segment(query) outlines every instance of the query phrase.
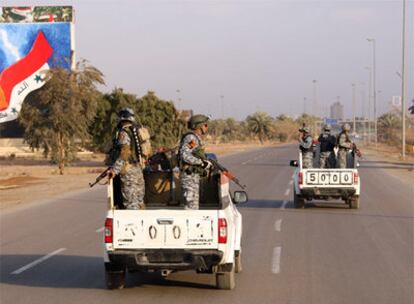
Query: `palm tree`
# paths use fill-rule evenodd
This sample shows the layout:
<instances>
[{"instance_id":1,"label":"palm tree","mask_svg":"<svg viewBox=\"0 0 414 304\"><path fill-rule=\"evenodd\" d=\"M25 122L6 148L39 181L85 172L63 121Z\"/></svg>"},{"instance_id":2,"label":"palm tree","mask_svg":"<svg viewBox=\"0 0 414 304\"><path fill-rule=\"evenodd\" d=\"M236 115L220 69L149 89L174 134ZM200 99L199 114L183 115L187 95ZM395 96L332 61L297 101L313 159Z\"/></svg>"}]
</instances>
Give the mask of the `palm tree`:
<instances>
[{"instance_id":1,"label":"palm tree","mask_svg":"<svg viewBox=\"0 0 414 304\"><path fill-rule=\"evenodd\" d=\"M249 115L246 119L248 126L249 131L257 135L261 143L262 145L263 143L264 139L270 135L272 131L272 119L267 113L261 112L257 112L252 115Z\"/></svg>"},{"instance_id":2,"label":"palm tree","mask_svg":"<svg viewBox=\"0 0 414 304\"><path fill-rule=\"evenodd\" d=\"M400 117L393 113L386 113L384 114L378 118L378 129L379 137L383 139L385 141L391 141L396 140L396 133L399 128L400 128L401 122Z\"/></svg>"}]
</instances>

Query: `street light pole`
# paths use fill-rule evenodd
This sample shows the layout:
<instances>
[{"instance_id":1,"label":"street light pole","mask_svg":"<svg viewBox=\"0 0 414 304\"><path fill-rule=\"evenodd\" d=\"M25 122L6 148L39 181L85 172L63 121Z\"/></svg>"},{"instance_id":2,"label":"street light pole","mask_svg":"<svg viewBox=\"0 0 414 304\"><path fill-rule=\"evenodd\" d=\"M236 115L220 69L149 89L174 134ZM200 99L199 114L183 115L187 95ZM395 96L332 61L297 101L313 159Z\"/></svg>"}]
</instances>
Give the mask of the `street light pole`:
<instances>
[{"instance_id":1,"label":"street light pole","mask_svg":"<svg viewBox=\"0 0 414 304\"><path fill-rule=\"evenodd\" d=\"M369 72L369 79L368 98L368 109L367 113L368 123L368 143L371 143L371 105L371 101L372 83L372 69L369 67L365 67Z\"/></svg>"},{"instance_id":2,"label":"street light pole","mask_svg":"<svg viewBox=\"0 0 414 304\"><path fill-rule=\"evenodd\" d=\"M313 98L314 108L312 112L315 117L318 116L318 111L317 94L317 87L316 89L317 84L317 80L314 80L312 81L313 85Z\"/></svg>"},{"instance_id":3,"label":"street light pole","mask_svg":"<svg viewBox=\"0 0 414 304\"><path fill-rule=\"evenodd\" d=\"M356 134L356 116L355 112L356 104L355 87L355 85L353 82L352 85L352 105L353 121L353 133Z\"/></svg>"},{"instance_id":4,"label":"street light pole","mask_svg":"<svg viewBox=\"0 0 414 304\"><path fill-rule=\"evenodd\" d=\"M224 107L224 102L223 104L224 95L220 95L220 99L221 103L220 105L221 109L221 118L224 119L224 109L223 111Z\"/></svg>"},{"instance_id":5,"label":"street light pole","mask_svg":"<svg viewBox=\"0 0 414 304\"><path fill-rule=\"evenodd\" d=\"M367 40L368 42L372 42L373 48L373 93L374 113L374 127L375 139L376 149L377 147L378 136L377 129L377 113L376 94L377 94L376 87L376 42L375 38L368 38Z\"/></svg>"},{"instance_id":6,"label":"street light pole","mask_svg":"<svg viewBox=\"0 0 414 304\"><path fill-rule=\"evenodd\" d=\"M178 110L178 109L180 105L181 101L180 94L181 93L180 89L178 89L176 90L177 96L177 112Z\"/></svg>"},{"instance_id":7,"label":"street light pole","mask_svg":"<svg viewBox=\"0 0 414 304\"><path fill-rule=\"evenodd\" d=\"M406 104L405 106L406 100L406 93L405 84L406 80L405 61L405 45L406 27L405 23L406 15L406 0L403 0L403 14L402 35L402 90L401 97L402 115L401 119L402 127L402 135L401 133L402 141L402 157L403 161L405 159L406 145L405 139L406 135L405 121L406 117Z\"/></svg>"}]
</instances>

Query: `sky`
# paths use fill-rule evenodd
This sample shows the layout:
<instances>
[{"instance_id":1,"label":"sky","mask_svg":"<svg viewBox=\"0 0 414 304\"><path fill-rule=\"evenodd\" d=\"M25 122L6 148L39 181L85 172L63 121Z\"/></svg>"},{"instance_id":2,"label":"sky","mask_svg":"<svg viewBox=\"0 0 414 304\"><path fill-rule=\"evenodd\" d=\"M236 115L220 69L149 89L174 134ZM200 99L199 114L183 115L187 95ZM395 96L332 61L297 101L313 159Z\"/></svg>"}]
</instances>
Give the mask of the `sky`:
<instances>
[{"instance_id":1,"label":"sky","mask_svg":"<svg viewBox=\"0 0 414 304\"><path fill-rule=\"evenodd\" d=\"M203 0L185 1L93 0L18 1L1 0L1 6L30 5L71 5L75 8L76 56L87 60L104 73L106 81L103 91L111 91L116 86L142 97L148 90L154 91L162 99L174 101L179 109L192 109L198 113L210 114L213 118L232 117L242 119L257 111L264 111L273 116L284 114L295 116L304 113L329 116L329 106L338 100L344 105L345 115L351 118L353 109L353 83L355 88L356 116L368 115L368 108L373 118L373 102L368 106L369 77L373 64L373 43L366 38L375 38L377 109L378 115L389 110L391 97L401 95L402 45L402 0L377 1L329 0L287 0L211 1ZM407 80L407 109L414 97L414 0L407 0L406 66Z\"/></svg>"}]
</instances>

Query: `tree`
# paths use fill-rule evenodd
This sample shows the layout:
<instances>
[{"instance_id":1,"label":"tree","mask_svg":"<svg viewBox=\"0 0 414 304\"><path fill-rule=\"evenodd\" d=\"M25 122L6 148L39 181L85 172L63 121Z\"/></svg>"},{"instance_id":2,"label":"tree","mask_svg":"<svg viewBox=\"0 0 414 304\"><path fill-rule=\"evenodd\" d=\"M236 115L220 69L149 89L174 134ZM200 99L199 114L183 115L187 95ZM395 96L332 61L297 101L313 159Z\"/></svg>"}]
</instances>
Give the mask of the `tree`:
<instances>
[{"instance_id":1,"label":"tree","mask_svg":"<svg viewBox=\"0 0 414 304\"><path fill-rule=\"evenodd\" d=\"M118 123L118 113L121 108L129 107L136 110L137 106L137 97L133 94L124 93L123 88L114 88L111 93L103 94L98 100L96 115L89 131L92 136L92 144L95 149L99 151L104 152L108 145L110 145L114 136L113 131Z\"/></svg>"},{"instance_id":2,"label":"tree","mask_svg":"<svg viewBox=\"0 0 414 304\"><path fill-rule=\"evenodd\" d=\"M50 69L46 75L46 83L44 87L30 95L27 101L23 105L19 119L25 129L24 139L32 149L43 149L45 157L51 156L52 161L56 162L59 167L60 174L64 174L64 166L74 159L78 142L83 143L89 138L89 127L95 116L97 104L100 94L96 87L99 84L104 84L103 74L84 60L79 62L74 70L69 70L61 68Z\"/></svg>"},{"instance_id":3,"label":"tree","mask_svg":"<svg viewBox=\"0 0 414 304\"><path fill-rule=\"evenodd\" d=\"M150 91L141 98L137 98L135 95L126 93L120 88L115 88L110 94L106 94L99 100L96 118L90 128L93 140L92 141L95 148L100 151L105 151L108 146L112 141L114 135L113 132L118 122L118 118L117 114L121 108L128 107L134 109L136 121L149 129L151 136L151 143L154 148L165 147L171 147L177 145L180 138L186 128L186 122L182 119L171 101L165 101L158 98L155 93Z\"/></svg>"},{"instance_id":4,"label":"tree","mask_svg":"<svg viewBox=\"0 0 414 304\"><path fill-rule=\"evenodd\" d=\"M136 109L141 123L149 128L151 132L151 138L153 147L157 148L162 147L170 147L178 145L179 140L186 129L186 122L181 118L172 101L165 101L158 98L155 94L156 93L148 90L147 94L137 100L137 105Z\"/></svg>"},{"instance_id":5,"label":"tree","mask_svg":"<svg viewBox=\"0 0 414 304\"><path fill-rule=\"evenodd\" d=\"M265 138L270 136L271 135L272 127L272 119L267 113L261 112L257 112L252 115L249 115L246 119L248 126L248 128L253 134L257 135L261 143L263 144Z\"/></svg>"},{"instance_id":6,"label":"tree","mask_svg":"<svg viewBox=\"0 0 414 304\"><path fill-rule=\"evenodd\" d=\"M393 113L386 113L384 114L378 118L378 136L380 140L391 143L398 143L398 137L397 133L400 128L401 124L401 120L399 116Z\"/></svg>"}]
</instances>

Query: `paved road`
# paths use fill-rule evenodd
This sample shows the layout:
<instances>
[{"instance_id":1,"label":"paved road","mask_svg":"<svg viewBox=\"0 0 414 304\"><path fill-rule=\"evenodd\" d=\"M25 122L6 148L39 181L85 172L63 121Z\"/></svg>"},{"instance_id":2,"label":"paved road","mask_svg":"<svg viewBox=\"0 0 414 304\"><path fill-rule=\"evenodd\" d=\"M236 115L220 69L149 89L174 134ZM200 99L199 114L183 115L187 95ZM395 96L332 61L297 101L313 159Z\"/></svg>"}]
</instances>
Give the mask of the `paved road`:
<instances>
[{"instance_id":1,"label":"paved road","mask_svg":"<svg viewBox=\"0 0 414 304\"><path fill-rule=\"evenodd\" d=\"M196 275L192 272L176 273L164 279L156 274L141 276L128 276L126 289L111 291L105 289L102 257L102 228L106 207L104 187L80 193L28 208L5 211L0 215L0 304L43 303L250 303L325 303L329 304L338 303L414 303L414 188L387 174L378 166L362 166L360 172L362 183L361 210L350 210L341 202L315 204L301 210L292 209L292 179L293 169L287 166L289 160L297 155L293 146L261 149L222 158L223 162L237 173L242 181L247 184L250 201L239 207L244 219L243 252L244 271L237 275L237 287L231 291L214 290L214 277L210 275Z\"/></svg>"}]
</instances>

